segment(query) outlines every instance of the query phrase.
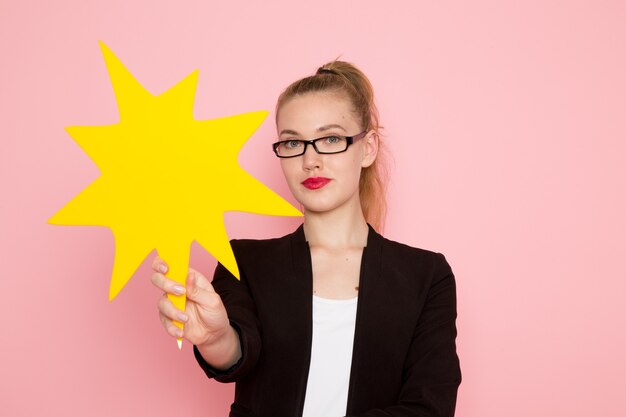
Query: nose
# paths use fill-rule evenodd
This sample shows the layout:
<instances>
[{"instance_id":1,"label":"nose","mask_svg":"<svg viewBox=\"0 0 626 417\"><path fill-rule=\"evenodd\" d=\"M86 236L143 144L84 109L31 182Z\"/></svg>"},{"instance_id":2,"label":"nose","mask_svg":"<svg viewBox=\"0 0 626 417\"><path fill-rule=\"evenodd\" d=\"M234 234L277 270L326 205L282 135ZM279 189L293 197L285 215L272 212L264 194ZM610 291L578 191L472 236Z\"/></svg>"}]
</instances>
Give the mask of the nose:
<instances>
[{"instance_id":1,"label":"nose","mask_svg":"<svg viewBox=\"0 0 626 417\"><path fill-rule=\"evenodd\" d=\"M317 168L321 168L322 158L321 160L321 155L317 153L310 143L302 157L303 168L306 172Z\"/></svg>"}]
</instances>

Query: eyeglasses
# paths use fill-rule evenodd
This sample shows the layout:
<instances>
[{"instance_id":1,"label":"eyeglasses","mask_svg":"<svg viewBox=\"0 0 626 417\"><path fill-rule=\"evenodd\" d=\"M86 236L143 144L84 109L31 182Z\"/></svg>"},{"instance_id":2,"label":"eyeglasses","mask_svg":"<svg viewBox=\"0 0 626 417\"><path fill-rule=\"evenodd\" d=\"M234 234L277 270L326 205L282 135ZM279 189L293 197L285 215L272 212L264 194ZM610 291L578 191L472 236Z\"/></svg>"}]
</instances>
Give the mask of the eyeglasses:
<instances>
[{"instance_id":1,"label":"eyeglasses","mask_svg":"<svg viewBox=\"0 0 626 417\"><path fill-rule=\"evenodd\" d=\"M367 130L354 136L344 136L334 135L307 141L294 139L273 143L273 150L277 157L282 158L290 158L303 155L306 151L308 145L311 144L318 154L333 154L345 152L350 145L366 136Z\"/></svg>"}]
</instances>

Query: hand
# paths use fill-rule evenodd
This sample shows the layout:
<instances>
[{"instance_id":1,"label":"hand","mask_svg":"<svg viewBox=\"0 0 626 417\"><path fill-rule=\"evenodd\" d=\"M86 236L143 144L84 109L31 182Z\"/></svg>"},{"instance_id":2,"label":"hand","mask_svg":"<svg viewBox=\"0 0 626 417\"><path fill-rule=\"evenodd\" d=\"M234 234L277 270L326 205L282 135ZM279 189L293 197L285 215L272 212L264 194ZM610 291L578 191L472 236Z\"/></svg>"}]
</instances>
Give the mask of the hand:
<instances>
[{"instance_id":1,"label":"hand","mask_svg":"<svg viewBox=\"0 0 626 417\"><path fill-rule=\"evenodd\" d=\"M168 269L167 264L156 256L151 268L156 272L152 275L152 283L164 292L158 303L159 316L168 334L177 338L183 337L195 345L211 345L223 339L233 330L230 325L227 313L220 297L215 291L210 282L201 274L191 268L187 278L186 289L176 282L164 276ZM185 312L178 310L167 297L167 293L179 296L185 294L187 298ZM184 323L184 330L176 326L173 321Z\"/></svg>"}]
</instances>

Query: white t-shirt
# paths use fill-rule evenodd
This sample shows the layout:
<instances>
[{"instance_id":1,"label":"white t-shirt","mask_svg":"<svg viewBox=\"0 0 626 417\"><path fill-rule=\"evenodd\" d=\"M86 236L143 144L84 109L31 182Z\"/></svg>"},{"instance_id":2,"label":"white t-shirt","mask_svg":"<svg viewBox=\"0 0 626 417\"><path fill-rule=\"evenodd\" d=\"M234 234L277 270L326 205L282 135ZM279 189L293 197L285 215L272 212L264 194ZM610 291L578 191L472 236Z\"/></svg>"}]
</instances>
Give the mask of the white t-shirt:
<instances>
[{"instance_id":1,"label":"white t-shirt","mask_svg":"<svg viewBox=\"0 0 626 417\"><path fill-rule=\"evenodd\" d=\"M320 298L313 295L313 333L311 351L311 359L303 413L303 417L340 417L346 414L347 401L355 326L357 305L357 298L342 300Z\"/></svg>"}]
</instances>

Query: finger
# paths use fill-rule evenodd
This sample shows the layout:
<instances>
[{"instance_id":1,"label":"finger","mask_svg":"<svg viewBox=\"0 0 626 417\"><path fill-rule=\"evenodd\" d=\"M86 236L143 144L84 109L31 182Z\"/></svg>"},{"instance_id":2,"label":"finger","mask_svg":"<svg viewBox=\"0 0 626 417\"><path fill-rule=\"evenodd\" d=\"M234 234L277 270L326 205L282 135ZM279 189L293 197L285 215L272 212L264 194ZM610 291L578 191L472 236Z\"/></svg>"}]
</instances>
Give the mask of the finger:
<instances>
[{"instance_id":1,"label":"finger","mask_svg":"<svg viewBox=\"0 0 626 417\"><path fill-rule=\"evenodd\" d=\"M200 275L194 272L190 272L187 279L187 291L186 293L187 299L207 308L215 309L220 307L222 303L221 298L215 291L212 285L207 280L205 289L196 284L198 283Z\"/></svg>"},{"instance_id":2,"label":"finger","mask_svg":"<svg viewBox=\"0 0 626 417\"><path fill-rule=\"evenodd\" d=\"M156 256L153 260L151 267L155 272L166 273L168 269L168 267L166 263L161 259L157 256Z\"/></svg>"},{"instance_id":3,"label":"finger","mask_svg":"<svg viewBox=\"0 0 626 417\"><path fill-rule=\"evenodd\" d=\"M170 336L174 337L179 338L183 336L183 330L178 327L169 319L161 314L160 313L160 318L163 325L166 331Z\"/></svg>"},{"instance_id":4,"label":"finger","mask_svg":"<svg viewBox=\"0 0 626 417\"><path fill-rule=\"evenodd\" d=\"M188 316L183 312L175 307L172 303L167 297L168 296L164 296L159 299L158 303L158 307L159 313L167 319L184 323L188 320Z\"/></svg>"},{"instance_id":5,"label":"finger","mask_svg":"<svg viewBox=\"0 0 626 417\"><path fill-rule=\"evenodd\" d=\"M175 281L168 278L164 275L156 271L151 278L151 282L158 288L168 293L176 295L181 295L186 292L185 288Z\"/></svg>"}]
</instances>

